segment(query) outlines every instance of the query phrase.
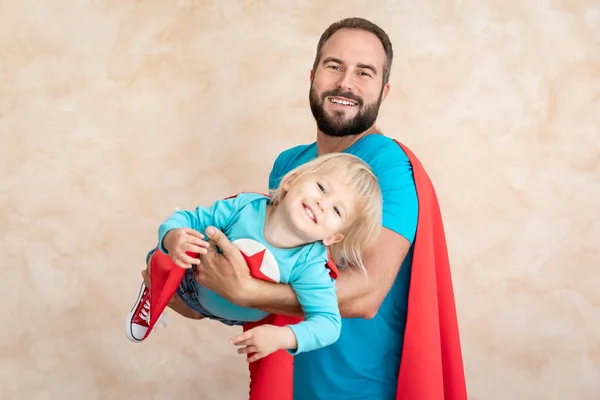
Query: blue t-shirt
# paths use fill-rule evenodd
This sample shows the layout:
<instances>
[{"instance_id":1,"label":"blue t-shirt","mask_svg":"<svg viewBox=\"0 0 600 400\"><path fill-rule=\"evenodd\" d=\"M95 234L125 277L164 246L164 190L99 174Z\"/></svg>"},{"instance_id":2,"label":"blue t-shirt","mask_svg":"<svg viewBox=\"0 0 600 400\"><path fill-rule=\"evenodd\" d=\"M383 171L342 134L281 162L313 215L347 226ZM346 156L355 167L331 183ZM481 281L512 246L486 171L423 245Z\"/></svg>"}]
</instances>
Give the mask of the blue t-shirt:
<instances>
[{"instance_id":1,"label":"blue t-shirt","mask_svg":"<svg viewBox=\"0 0 600 400\"><path fill-rule=\"evenodd\" d=\"M298 348L289 353L296 355L330 345L338 339L340 333L341 317L339 311L335 284L325 266L328 257L326 248L320 241L292 248L278 248L271 245L264 238L263 230L266 218L266 209L269 199L264 195L252 193L241 193L235 197L216 201L211 206L175 212L158 228L158 248L166 254L166 250L163 246L163 238L169 230L180 228L191 228L203 234L208 226L213 226L222 231L232 243L240 249L254 275L263 279L279 283L289 283L298 297L306 316L303 322L289 326L294 332L297 339ZM221 318L239 321L259 321L268 315L265 311L235 305L211 290L196 284L196 290L199 302L212 314Z\"/></svg>"},{"instance_id":2,"label":"blue t-shirt","mask_svg":"<svg viewBox=\"0 0 600 400\"><path fill-rule=\"evenodd\" d=\"M417 225L418 203L411 165L408 158L400 146L391 139L382 135L367 135L344 151L361 158L370 165L380 184L383 196L383 226L405 237L412 244L391 289L381 305L376 316L369 320L358 318L343 318L340 339L332 345L315 351L296 356L294 362L294 400L395 400L398 374L405 328L412 257L412 247ZM292 169L315 158L317 151L316 143L291 148L281 153L275 161L269 180L269 190L277 188L282 177Z\"/></svg>"}]
</instances>

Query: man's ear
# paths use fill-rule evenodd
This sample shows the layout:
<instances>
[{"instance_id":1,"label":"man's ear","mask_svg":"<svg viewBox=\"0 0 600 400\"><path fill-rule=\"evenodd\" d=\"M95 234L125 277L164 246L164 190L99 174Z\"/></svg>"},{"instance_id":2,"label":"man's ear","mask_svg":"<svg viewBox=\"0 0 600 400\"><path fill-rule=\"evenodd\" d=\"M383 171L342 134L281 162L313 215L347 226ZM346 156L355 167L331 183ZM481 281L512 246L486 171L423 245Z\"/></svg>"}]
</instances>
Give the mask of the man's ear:
<instances>
[{"instance_id":1,"label":"man's ear","mask_svg":"<svg viewBox=\"0 0 600 400\"><path fill-rule=\"evenodd\" d=\"M310 71L309 78L309 82L312 83L314 78L314 71L312 68Z\"/></svg>"},{"instance_id":2,"label":"man's ear","mask_svg":"<svg viewBox=\"0 0 600 400\"><path fill-rule=\"evenodd\" d=\"M337 233L325 239L324 238L323 243L325 246L329 246L336 243L340 242L344 237L345 236L341 233Z\"/></svg>"},{"instance_id":3,"label":"man's ear","mask_svg":"<svg viewBox=\"0 0 600 400\"><path fill-rule=\"evenodd\" d=\"M382 99L382 103L385 100L389 92L390 88L390 84L388 83L385 84L383 88Z\"/></svg>"}]
</instances>

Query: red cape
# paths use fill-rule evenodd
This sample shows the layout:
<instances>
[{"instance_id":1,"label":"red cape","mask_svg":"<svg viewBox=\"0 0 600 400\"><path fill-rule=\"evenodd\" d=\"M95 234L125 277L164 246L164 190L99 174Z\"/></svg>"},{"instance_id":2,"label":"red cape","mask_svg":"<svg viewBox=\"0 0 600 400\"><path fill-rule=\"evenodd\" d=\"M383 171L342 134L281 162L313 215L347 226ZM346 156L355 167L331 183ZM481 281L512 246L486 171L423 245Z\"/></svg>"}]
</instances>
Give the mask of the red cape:
<instances>
[{"instance_id":1,"label":"red cape","mask_svg":"<svg viewBox=\"0 0 600 400\"><path fill-rule=\"evenodd\" d=\"M407 147L396 141L406 154L412 165L419 205L419 210L412 265L406 328L397 388L397 399L408 400L467 400L467 394L451 275L442 218L435 190L421 163ZM287 351L281 350L250 365L250 400L292 400L293 372L293 358ZM151 328L175 291L185 271L172 263L169 257L157 250L151 262ZM300 318L277 315L271 315L259 322L246 324L244 330L266 323L282 326L299 322ZM337 271L333 263L328 263L333 278L337 277Z\"/></svg>"}]
</instances>

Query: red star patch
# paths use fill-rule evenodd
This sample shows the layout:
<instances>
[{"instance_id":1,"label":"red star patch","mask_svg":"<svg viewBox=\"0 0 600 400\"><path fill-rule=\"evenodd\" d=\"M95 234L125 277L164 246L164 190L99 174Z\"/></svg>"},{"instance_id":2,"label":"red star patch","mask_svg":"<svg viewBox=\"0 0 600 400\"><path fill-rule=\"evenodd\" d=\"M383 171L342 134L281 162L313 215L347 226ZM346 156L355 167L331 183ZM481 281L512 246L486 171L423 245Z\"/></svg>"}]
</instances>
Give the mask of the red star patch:
<instances>
[{"instance_id":1,"label":"red star patch","mask_svg":"<svg viewBox=\"0 0 600 400\"><path fill-rule=\"evenodd\" d=\"M265 281L275 282L274 280L268 277L262 273L260 269L262 265L263 260L266 249L264 249L254 254L249 256L242 251L240 251L245 260L249 268L251 276L256 279L267 280Z\"/></svg>"}]
</instances>

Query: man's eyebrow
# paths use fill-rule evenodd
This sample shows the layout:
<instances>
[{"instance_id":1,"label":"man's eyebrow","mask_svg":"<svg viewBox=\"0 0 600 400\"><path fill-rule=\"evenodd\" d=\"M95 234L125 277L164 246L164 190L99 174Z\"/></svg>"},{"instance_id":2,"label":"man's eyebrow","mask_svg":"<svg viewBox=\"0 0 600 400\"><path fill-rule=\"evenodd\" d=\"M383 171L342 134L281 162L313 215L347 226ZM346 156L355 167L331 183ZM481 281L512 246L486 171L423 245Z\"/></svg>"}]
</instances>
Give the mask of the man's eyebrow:
<instances>
[{"instance_id":1,"label":"man's eyebrow","mask_svg":"<svg viewBox=\"0 0 600 400\"><path fill-rule=\"evenodd\" d=\"M343 64L342 60L339 59L334 57L327 57L323 59L323 64L330 62L334 62L339 64Z\"/></svg>"},{"instance_id":2,"label":"man's eyebrow","mask_svg":"<svg viewBox=\"0 0 600 400\"><path fill-rule=\"evenodd\" d=\"M376 76L378 74L377 70L373 65L362 63L358 63L357 66L358 68L371 70ZM327 57L323 59L323 64L325 64L329 62L333 62L339 64L344 64L343 61L337 58L333 57Z\"/></svg>"},{"instance_id":3,"label":"man's eyebrow","mask_svg":"<svg viewBox=\"0 0 600 400\"><path fill-rule=\"evenodd\" d=\"M357 67L363 69L368 69L372 71L376 76L378 72L377 72L376 68L373 65L367 64L359 63L358 62Z\"/></svg>"}]
</instances>

